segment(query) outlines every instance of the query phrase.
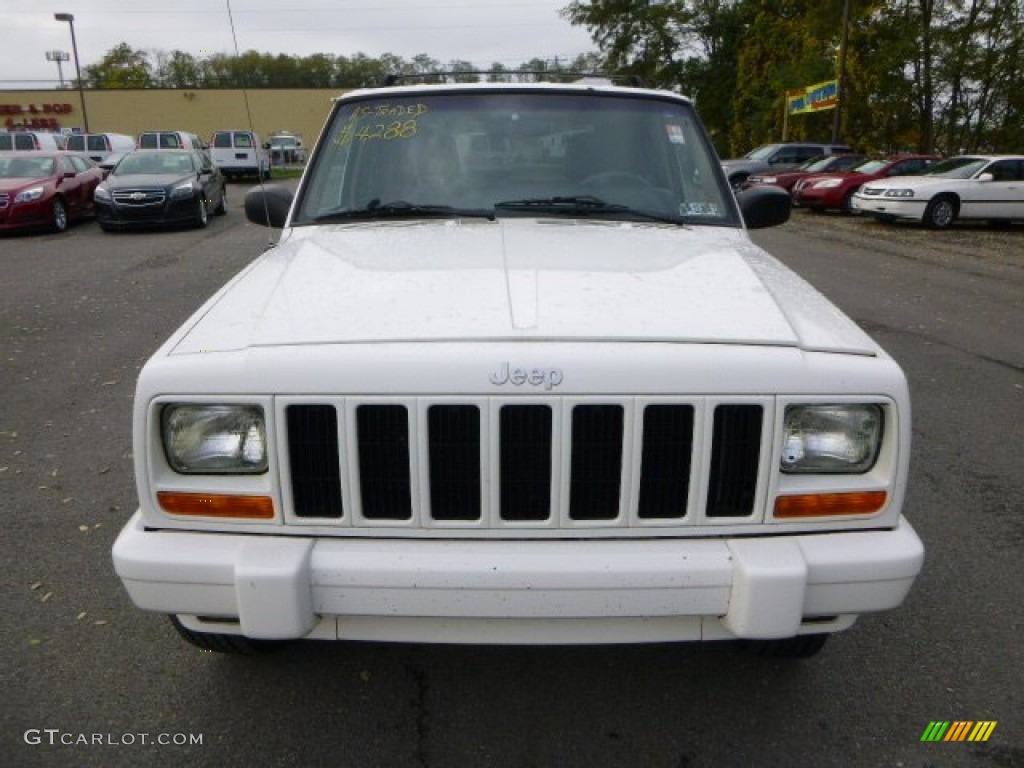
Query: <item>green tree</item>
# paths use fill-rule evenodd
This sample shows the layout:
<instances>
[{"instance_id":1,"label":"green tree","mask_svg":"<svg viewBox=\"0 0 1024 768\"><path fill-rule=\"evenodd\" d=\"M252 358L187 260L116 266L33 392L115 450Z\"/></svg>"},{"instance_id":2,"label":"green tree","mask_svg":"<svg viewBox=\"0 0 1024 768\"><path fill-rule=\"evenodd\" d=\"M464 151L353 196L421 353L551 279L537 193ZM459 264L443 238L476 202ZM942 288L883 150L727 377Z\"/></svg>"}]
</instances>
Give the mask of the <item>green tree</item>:
<instances>
[{"instance_id":1,"label":"green tree","mask_svg":"<svg viewBox=\"0 0 1024 768\"><path fill-rule=\"evenodd\" d=\"M145 52L131 48L128 44L122 42L109 51L98 63L84 68L83 79L90 88L142 88L150 86L152 82L152 68Z\"/></svg>"}]
</instances>

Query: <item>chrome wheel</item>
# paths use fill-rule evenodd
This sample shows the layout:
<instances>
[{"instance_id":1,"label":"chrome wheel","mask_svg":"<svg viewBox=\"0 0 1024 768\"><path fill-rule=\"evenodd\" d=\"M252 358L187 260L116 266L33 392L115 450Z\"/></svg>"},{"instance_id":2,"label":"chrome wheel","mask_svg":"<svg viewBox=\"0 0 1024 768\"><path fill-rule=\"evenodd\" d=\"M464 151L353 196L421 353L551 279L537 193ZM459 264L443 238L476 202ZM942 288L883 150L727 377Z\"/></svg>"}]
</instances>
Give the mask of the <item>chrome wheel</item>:
<instances>
[{"instance_id":1,"label":"chrome wheel","mask_svg":"<svg viewBox=\"0 0 1024 768\"><path fill-rule=\"evenodd\" d=\"M68 226L68 218L66 206L60 198L55 198L53 204L51 222L53 229L58 232L62 232L66 230Z\"/></svg>"},{"instance_id":2,"label":"chrome wheel","mask_svg":"<svg viewBox=\"0 0 1024 768\"><path fill-rule=\"evenodd\" d=\"M950 227L955 220L957 213L957 205L953 198L946 196L935 198L926 209L924 216L925 224L932 228L939 229L945 229Z\"/></svg>"}]
</instances>

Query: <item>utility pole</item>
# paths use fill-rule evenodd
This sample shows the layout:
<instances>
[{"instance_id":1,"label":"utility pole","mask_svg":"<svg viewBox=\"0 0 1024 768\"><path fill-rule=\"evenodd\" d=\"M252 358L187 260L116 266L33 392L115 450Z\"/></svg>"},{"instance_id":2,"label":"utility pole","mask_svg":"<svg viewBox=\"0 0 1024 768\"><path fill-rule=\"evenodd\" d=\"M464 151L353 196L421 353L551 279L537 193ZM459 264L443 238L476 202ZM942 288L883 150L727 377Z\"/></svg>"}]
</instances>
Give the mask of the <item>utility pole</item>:
<instances>
[{"instance_id":1,"label":"utility pole","mask_svg":"<svg viewBox=\"0 0 1024 768\"><path fill-rule=\"evenodd\" d=\"M846 75L846 67L851 0L844 0L841 36L839 55L838 82L838 91L839 97L833 115L832 142L837 144L840 140L840 132L842 109L847 98Z\"/></svg>"}]
</instances>

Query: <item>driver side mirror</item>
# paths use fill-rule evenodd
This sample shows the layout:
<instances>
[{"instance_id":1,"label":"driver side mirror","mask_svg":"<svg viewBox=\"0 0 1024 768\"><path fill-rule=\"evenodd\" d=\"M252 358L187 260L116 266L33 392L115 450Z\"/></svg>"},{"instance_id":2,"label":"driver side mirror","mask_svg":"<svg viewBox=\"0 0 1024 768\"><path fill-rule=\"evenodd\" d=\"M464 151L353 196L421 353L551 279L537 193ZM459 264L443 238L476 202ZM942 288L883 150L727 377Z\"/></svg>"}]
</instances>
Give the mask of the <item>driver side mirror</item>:
<instances>
[{"instance_id":1,"label":"driver side mirror","mask_svg":"<svg viewBox=\"0 0 1024 768\"><path fill-rule=\"evenodd\" d=\"M990 172L986 172L979 175L976 179L980 182L991 182L995 180L994 174Z\"/></svg>"}]
</instances>

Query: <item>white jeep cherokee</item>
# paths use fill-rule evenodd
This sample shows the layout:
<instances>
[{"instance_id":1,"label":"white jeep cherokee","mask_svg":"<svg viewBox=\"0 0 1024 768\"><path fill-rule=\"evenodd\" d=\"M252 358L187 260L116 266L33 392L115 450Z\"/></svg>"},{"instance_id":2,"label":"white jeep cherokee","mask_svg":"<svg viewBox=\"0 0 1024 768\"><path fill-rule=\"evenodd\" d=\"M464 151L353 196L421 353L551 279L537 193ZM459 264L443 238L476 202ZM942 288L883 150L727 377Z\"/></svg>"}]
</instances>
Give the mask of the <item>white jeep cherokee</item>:
<instances>
[{"instance_id":1,"label":"white jeep cherokee","mask_svg":"<svg viewBox=\"0 0 1024 768\"><path fill-rule=\"evenodd\" d=\"M739 638L775 655L808 656L862 613L898 607L922 566L923 546L902 514L911 436L908 387L898 364L825 298L750 241L746 229L785 222L789 196L767 187L734 195L690 101L671 93L585 81L574 84L413 85L352 92L338 99L295 195L275 186L251 192L245 204L251 219L283 228L280 241L209 300L146 364L138 381L134 412L135 465L140 505L112 549L116 570L138 607L169 614L183 637L206 649L243 652L299 637L473 643L621 643Z\"/></svg>"}]
</instances>

